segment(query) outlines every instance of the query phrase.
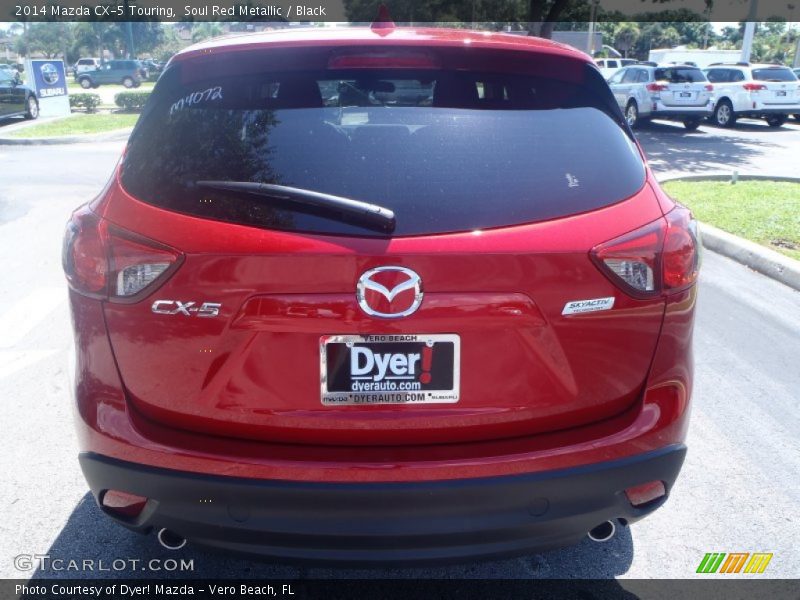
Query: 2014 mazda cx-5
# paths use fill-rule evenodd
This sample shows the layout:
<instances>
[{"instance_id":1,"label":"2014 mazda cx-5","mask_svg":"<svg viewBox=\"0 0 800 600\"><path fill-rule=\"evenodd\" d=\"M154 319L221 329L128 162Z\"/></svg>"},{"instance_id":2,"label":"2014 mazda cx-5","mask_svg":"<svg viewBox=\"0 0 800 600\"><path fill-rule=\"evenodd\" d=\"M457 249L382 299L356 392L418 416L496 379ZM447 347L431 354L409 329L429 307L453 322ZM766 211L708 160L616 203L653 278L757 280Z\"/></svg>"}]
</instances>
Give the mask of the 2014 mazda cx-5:
<instances>
[{"instance_id":1,"label":"2014 mazda cx-5","mask_svg":"<svg viewBox=\"0 0 800 600\"><path fill-rule=\"evenodd\" d=\"M466 31L397 28L382 22L370 28L324 29L244 35L194 46L174 56L152 93L110 183L95 200L72 214L63 246L76 342L76 404L82 469L102 511L131 530L158 532L163 545L176 548L187 542L270 556L355 562L441 559L510 554L574 543L586 536L606 540L617 526L638 520L666 502L682 464L692 382L691 346L699 247L693 216L661 192L605 81L585 54L541 39Z\"/></svg>"}]
</instances>

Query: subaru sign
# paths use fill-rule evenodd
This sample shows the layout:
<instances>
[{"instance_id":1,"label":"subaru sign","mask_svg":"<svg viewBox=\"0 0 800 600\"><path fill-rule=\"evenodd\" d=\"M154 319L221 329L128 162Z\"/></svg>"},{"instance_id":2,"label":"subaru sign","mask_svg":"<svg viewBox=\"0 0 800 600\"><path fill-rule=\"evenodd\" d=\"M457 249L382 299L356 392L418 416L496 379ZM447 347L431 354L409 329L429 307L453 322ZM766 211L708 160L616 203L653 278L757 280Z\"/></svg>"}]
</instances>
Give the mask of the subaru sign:
<instances>
[{"instance_id":1,"label":"subaru sign","mask_svg":"<svg viewBox=\"0 0 800 600\"><path fill-rule=\"evenodd\" d=\"M64 61L55 59L31 59L26 62L27 80L39 99L40 115L45 117L68 116L70 112L66 72Z\"/></svg>"},{"instance_id":2,"label":"subaru sign","mask_svg":"<svg viewBox=\"0 0 800 600\"><path fill-rule=\"evenodd\" d=\"M33 79L37 95L40 99L67 95L66 78L64 64L61 60L31 60L34 79Z\"/></svg>"}]
</instances>

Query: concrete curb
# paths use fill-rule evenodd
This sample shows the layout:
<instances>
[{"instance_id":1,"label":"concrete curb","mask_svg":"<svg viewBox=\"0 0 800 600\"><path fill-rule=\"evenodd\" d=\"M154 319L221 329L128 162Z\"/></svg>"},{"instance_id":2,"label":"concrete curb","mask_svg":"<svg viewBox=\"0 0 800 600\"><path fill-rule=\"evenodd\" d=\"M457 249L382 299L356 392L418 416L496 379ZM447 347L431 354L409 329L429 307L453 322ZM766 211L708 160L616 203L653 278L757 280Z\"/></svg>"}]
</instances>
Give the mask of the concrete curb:
<instances>
[{"instance_id":1,"label":"concrete curb","mask_svg":"<svg viewBox=\"0 0 800 600\"><path fill-rule=\"evenodd\" d=\"M754 270L793 288L800 291L800 262L763 246L731 234L705 223L701 223L700 228L703 247L730 258Z\"/></svg>"},{"instance_id":2,"label":"concrete curb","mask_svg":"<svg viewBox=\"0 0 800 600\"><path fill-rule=\"evenodd\" d=\"M126 140L130 135L133 128L130 127L101 133L69 136L30 138L22 138L0 137L0 145L49 145L64 144L87 143L93 143L109 141L119 141Z\"/></svg>"},{"instance_id":3,"label":"concrete curb","mask_svg":"<svg viewBox=\"0 0 800 600\"><path fill-rule=\"evenodd\" d=\"M800 261L790 258L768 248L727 232L705 223L700 223L700 230L703 247L732 259L754 270L780 282L800 292ZM730 174L679 176L666 178L659 182L674 181L728 181L732 178ZM767 180L800 183L800 177L778 177L751 175L739 175L738 180Z\"/></svg>"},{"instance_id":4,"label":"concrete curb","mask_svg":"<svg viewBox=\"0 0 800 600\"><path fill-rule=\"evenodd\" d=\"M730 173L719 172L717 173L694 175L671 175L661 178L655 175L659 182L661 184L673 181L719 181L730 182L734 174ZM740 174L736 176L738 181L758 180L783 182L800 183L800 177L784 176L758 175L744 175Z\"/></svg>"}]
</instances>

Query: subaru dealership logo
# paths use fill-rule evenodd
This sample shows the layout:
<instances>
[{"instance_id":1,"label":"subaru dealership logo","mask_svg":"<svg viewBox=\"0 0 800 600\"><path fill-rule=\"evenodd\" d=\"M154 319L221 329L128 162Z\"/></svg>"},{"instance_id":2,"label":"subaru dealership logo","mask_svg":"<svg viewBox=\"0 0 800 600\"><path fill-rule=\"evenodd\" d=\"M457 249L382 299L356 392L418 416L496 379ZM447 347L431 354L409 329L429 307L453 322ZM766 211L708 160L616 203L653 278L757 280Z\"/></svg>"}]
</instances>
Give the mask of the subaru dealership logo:
<instances>
[{"instance_id":1,"label":"subaru dealership logo","mask_svg":"<svg viewBox=\"0 0 800 600\"><path fill-rule=\"evenodd\" d=\"M50 63L44 63L40 68L42 79L45 83L49 85L53 85L57 83L60 76L58 70Z\"/></svg>"}]
</instances>

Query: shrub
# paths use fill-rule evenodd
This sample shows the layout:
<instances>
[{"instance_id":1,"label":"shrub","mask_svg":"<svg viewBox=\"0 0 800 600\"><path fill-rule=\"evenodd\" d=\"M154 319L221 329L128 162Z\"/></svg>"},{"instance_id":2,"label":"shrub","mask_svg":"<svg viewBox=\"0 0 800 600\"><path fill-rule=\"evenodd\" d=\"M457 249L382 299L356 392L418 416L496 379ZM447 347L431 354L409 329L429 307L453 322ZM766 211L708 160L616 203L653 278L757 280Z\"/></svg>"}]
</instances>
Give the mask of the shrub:
<instances>
[{"instance_id":1,"label":"shrub","mask_svg":"<svg viewBox=\"0 0 800 600\"><path fill-rule=\"evenodd\" d=\"M76 94L69 95L69 104L72 109L80 108L84 109L87 113L93 113L98 106L102 103L101 97L97 94L91 93L80 93Z\"/></svg>"},{"instance_id":2,"label":"shrub","mask_svg":"<svg viewBox=\"0 0 800 600\"><path fill-rule=\"evenodd\" d=\"M148 92L121 92L115 95L114 101L116 105L126 111L139 111L143 108L149 97L151 92L147 91Z\"/></svg>"}]
</instances>

